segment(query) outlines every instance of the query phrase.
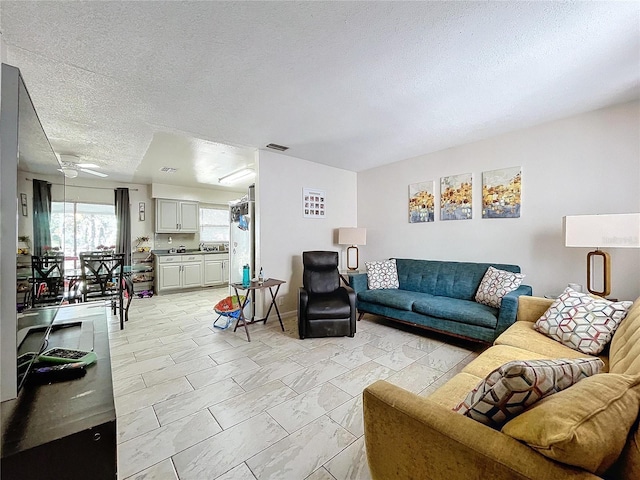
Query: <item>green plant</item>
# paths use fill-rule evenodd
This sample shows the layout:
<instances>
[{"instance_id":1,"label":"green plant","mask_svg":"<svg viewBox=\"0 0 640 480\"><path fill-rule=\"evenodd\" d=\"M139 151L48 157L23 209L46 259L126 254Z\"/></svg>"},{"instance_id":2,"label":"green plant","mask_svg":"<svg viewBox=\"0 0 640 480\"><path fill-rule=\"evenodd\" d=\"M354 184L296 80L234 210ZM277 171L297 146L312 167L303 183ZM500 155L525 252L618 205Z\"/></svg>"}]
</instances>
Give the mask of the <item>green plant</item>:
<instances>
[{"instance_id":1,"label":"green plant","mask_svg":"<svg viewBox=\"0 0 640 480\"><path fill-rule=\"evenodd\" d=\"M28 235L20 235L22 236L18 236L18 241L24 243L28 246L30 246L30 236Z\"/></svg>"}]
</instances>

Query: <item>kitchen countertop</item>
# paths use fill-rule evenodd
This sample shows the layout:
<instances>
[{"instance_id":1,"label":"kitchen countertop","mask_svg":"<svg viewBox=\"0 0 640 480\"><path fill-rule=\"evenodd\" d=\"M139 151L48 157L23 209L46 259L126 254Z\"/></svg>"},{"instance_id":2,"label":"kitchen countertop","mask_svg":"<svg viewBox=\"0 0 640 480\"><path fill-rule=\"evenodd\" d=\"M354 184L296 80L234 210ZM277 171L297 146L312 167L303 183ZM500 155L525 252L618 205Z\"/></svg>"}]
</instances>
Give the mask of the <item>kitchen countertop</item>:
<instances>
[{"instance_id":1,"label":"kitchen countertop","mask_svg":"<svg viewBox=\"0 0 640 480\"><path fill-rule=\"evenodd\" d=\"M228 255L230 251L202 251L195 249L187 249L186 252L180 253L175 252L170 254L168 250L153 250L150 252L157 256L181 255L191 255L196 254L209 255L213 254L214 255Z\"/></svg>"}]
</instances>

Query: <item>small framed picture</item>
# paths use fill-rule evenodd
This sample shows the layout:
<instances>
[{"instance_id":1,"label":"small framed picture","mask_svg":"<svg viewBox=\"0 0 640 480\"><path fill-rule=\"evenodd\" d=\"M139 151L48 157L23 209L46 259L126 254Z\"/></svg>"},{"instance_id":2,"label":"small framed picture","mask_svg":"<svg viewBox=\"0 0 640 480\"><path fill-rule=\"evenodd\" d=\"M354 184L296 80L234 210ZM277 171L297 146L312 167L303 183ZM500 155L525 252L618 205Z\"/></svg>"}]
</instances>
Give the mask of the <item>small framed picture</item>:
<instances>
[{"instance_id":1,"label":"small framed picture","mask_svg":"<svg viewBox=\"0 0 640 480\"><path fill-rule=\"evenodd\" d=\"M308 218L322 218L326 217L326 204L325 200L326 198L325 191L309 188L303 188L303 217Z\"/></svg>"},{"instance_id":2,"label":"small framed picture","mask_svg":"<svg viewBox=\"0 0 640 480\"><path fill-rule=\"evenodd\" d=\"M139 221L145 221L145 203L143 202L139 202Z\"/></svg>"},{"instance_id":3,"label":"small framed picture","mask_svg":"<svg viewBox=\"0 0 640 480\"><path fill-rule=\"evenodd\" d=\"M28 216L27 196L24 192L20 194L21 206L21 212L23 216Z\"/></svg>"}]
</instances>

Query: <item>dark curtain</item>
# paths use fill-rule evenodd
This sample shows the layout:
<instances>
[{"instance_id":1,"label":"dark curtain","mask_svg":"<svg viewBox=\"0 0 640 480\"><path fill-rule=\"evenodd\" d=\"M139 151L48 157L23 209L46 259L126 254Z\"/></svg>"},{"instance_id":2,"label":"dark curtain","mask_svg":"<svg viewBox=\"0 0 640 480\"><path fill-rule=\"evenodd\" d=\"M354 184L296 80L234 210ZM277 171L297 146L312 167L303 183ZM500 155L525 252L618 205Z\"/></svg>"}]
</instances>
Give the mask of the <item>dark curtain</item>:
<instances>
[{"instance_id":1,"label":"dark curtain","mask_svg":"<svg viewBox=\"0 0 640 480\"><path fill-rule=\"evenodd\" d=\"M44 246L51 247L51 233L50 229L51 211L51 183L44 181L33 179L33 255L41 256L45 253Z\"/></svg>"},{"instance_id":2,"label":"dark curtain","mask_svg":"<svg viewBox=\"0 0 640 480\"><path fill-rule=\"evenodd\" d=\"M131 265L131 222L129 196L129 188L117 188L115 191L115 210L117 225L116 252L125 254L124 259L124 265Z\"/></svg>"}]
</instances>

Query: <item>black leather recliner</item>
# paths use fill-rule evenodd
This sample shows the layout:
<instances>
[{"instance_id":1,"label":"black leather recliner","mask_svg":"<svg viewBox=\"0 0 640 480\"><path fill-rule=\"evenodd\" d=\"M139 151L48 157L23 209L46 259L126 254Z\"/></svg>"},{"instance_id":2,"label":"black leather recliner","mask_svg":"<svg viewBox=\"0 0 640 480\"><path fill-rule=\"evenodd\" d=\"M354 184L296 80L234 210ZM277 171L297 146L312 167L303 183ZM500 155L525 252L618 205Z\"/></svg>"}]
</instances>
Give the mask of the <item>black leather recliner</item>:
<instances>
[{"instance_id":1,"label":"black leather recliner","mask_svg":"<svg viewBox=\"0 0 640 480\"><path fill-rule=\"evenodd\" d=\"M353 337L356 330L356 295L353 289L347 286L340 287L340 276L338 270L338 253L327 251L309 251L303 253L303 286L299 290L298 321L299 335L301 339L312 337L347 336Z\"/></svg>"}]
</instances>

